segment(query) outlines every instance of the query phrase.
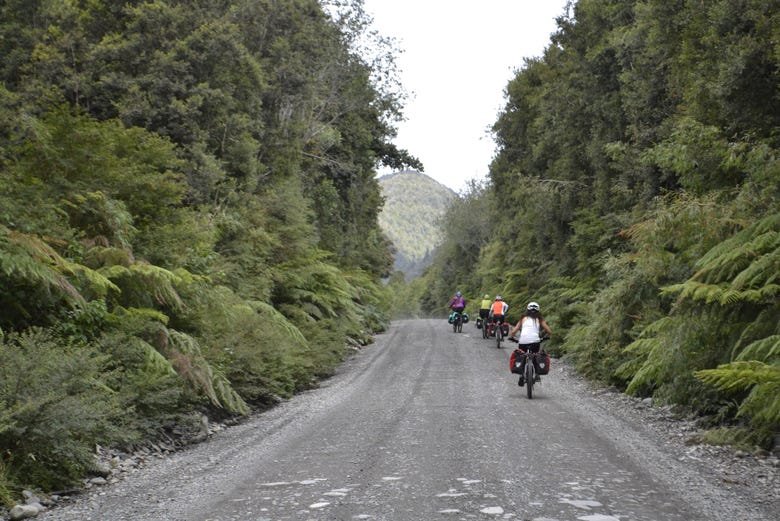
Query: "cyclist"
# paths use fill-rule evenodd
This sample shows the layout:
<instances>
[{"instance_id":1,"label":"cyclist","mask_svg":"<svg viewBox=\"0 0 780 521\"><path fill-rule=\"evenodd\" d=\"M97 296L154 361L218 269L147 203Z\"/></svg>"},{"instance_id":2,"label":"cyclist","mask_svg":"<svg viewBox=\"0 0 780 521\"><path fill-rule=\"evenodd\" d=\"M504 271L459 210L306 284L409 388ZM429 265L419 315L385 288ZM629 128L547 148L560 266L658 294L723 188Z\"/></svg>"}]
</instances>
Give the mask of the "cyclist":
<instances>
[{"instance_id":1,"label":"cyclist","mask_svg":"<svg viewBox=\"0 0 780 521\"><path fill-rule=\"evenodd\" d=\"M480 304L479 315L483 325L483 327L487 327L487 321L489 317L492 301L489 295L485 294Z\"/></svg>"},{"instance_id":2,"label":"cyclist","mask_svg":"<svg viewBox=\"0 0 780 521\"><path fill-rule=\"evenodd\" d=\"M507 303L503 301L502 295L497 295L495 299L490 308L489 314L492 318L492 322L496 327L500 327L501 324L505 321L506 313L509 307Z\"/></svg>"},{"instance_id":3,"label":"cyclist","mask_svg":"<svg viewBox=\"0 0 780 521\"><path fill-rule=\"evenodd\" d=\"M457 291L455 295L449 304L449 308L455 313L462 313L466 306L466 301L461 292Z\"/></svg>"},{"instance_id":4,"label":"cyclist","mask_svg":"<svg viewBox=\"0 0 780 521\"><path fill-rule=\"evenodd\" d=\"M514 339L515 334L520 330L520 336L518 340L518 349L524 351L529 351L533 353L538 353L540 349L541 335L543 329L549 337L552 333L551 329L545 321L540 312L540 305L535 302L531 302L527 305L526 312L522 314L519 320L510 332L510 339ZM523 374L524 367L521 366L520 371L519 386L523 386L525 382Z\"/></svg>"}]
</instances>

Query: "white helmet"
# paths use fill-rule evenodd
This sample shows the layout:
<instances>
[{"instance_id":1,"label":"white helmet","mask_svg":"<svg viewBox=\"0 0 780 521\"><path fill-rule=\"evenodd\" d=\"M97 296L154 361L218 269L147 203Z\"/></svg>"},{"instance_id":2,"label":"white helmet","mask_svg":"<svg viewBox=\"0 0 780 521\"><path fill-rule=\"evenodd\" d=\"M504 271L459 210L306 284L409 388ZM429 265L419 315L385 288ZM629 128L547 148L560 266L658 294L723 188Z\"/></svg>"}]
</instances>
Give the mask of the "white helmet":
<instances>
[{"instance_id":1,"label":"white helmet","mask_svg":"<svg viewBox=\"0 0 780 521\"><path fill-rule=\"evenodd\" d=\"M500 301L502 300L502 296L501 295L497 295L495 298L496 301Z\"/></svg>"},{"instance_id":2,"label":"white helmet","mask_svg":"<svg viewBox=\"0 0 780 521\"><path fill-rule=\"evenodd\" d=\"M540 307L538 303L534 302L530 302L527 306L527 310L530 311L539 311L540 309Z\"/></svg>"}]
</instances>

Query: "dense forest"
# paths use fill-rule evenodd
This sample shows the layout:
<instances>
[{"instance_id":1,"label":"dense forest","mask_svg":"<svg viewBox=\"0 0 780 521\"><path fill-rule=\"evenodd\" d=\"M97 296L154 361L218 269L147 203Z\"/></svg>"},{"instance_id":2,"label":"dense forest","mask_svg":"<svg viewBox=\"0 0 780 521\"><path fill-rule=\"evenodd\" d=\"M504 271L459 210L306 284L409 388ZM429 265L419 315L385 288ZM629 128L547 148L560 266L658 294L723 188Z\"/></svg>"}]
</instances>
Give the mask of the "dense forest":
<instances>
[{"instance_id":1,"label":"dense forest","mask_svg":"<svg viewBox=\"0 0 780 521\"><path fill-rule=\"evenodd\" d=\"M241 0L91 0L77 1L7 0L0 5L0 412L0 503L10 504L24 486L47 492L70 487L94 466L94 446L132 447L147 440L197 428L202 419L244 415L313 385L339 363L352 346L364 344L388 324L388 300L381 280L392 271L392 247L377 225L382 196L375 176L378 166L422 168L418 160L391 144L405 96L395 79L394 43L373 32L360 0L344 2Z\"/></svg>"},{"instance_id":2,"label":"dense forest","mask_svg":"<svg viewBox=\"0 0 780 521\"><path fill-rule=\"evenodd\" d=\"M443 316L446 302L457 288L473 299L486 292L503 294L515 316L533 298L554 330L552 349L570 358L590 378L698 416L711 428L702 440L768 449L779 442L780 406L780 0L583 0L570 4L542 57L525 59L506 88L506 104L492 128L498 145L488 180L472 183L442 218L443 240L428 271L408 284L391 277L390 290L380 281L392 274L393 248L377 223L383 200L375 172L379 166L421 169L418 160L391 144L405 97L395 78L393 43L372 32L360 0L122 0L7 0L0 4L0 489L0 504L11 504L25 486L49 492L70 487L91 469L96 445L131 448L148 440L199 429L203 418L240 417L309 387L387 324L394 303Z\"/></svg>"},{"instance_id":3,"label":"dense forest","mask_svg":"<svg viewBox=\"0 0 780 521\"><path fill-rule=\"evenodd\" d=\"M493 127L497 148L486 183L477 183L449 210L443 246L416 291L424 309L443 313L443 305L457 288L473 298L486 292L505 295L516 318L529 300L537 300L554 331L552 349L573 359L582 373L604 383L700 417L706 430L702 440L769 449L780 442L780 81L780 3L776 0L581 0L568 7L542 56L526 59L505 88L506 102Z\"/></svg>"}]
</instances>

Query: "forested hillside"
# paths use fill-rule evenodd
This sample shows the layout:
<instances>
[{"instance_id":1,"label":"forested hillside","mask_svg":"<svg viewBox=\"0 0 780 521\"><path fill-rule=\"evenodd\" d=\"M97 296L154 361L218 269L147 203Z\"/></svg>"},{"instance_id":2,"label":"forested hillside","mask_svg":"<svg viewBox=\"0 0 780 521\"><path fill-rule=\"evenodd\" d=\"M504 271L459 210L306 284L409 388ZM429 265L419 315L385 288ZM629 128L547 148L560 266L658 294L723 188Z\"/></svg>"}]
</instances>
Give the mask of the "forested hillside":
<instances>
[{"instance_id":1,"label":"forested hillside","mask_svg":"<svg viewBox=\"0 0 780 521\"><path fill-rule=\"evenodd\" d=\"M553 349L574 359L582 373L631 393L697 413L713 426L706 440L769 448L778 442L780 423L780 44L780 2L752 0L718 0L699 2L580 0L558 19L558 27L542 57L526 59L506 88L507 102L493 127L498 146L486 186L476 186L452 207L442 248L420 286L419 301L427 311L438 310L456 287L471 295L502 293L516 318L530 299L537 300L554 331ZM458 217L488 212L491 217L481 220Z\"/></svg>"},{"instance_id":2,"label":"forested hillside","mask_svg":"<svg viewBox=\"0 0 780 521\"><path fill-rule=\"evenodd\" d=\"M455 192L426 175L415 171L402 171L380 177L379 182L384 201L379 217L379 224L394 246L394 269L404 272L407 280L419 276L432 259L433 251L441 240L440 221L447 208L457 196Z\"/></svg>"},{"instance_id":3,"label":"forested hillside","mask_svg":"<svg viewBox=\"0 0 780 521\"><path fill-rule=\"evenodd\" d=\"M382 199L374 171L380 165L419 168L419 162L390 143L404 96L394 83L393 47L374 37L376 59L358 53L357 42L372 38L360 1L334 3L327 14L317 0L211 2L187 0L58 2L11 0L0 5L0 435L0 502L8 504L25 486L45 491L66 489L92 466L95 445L126 447L198 425L203 414L213 417L242 415L314 384L343 358L347 345L365 343L387 324L387 298L380 280L392 270L391 246L377 224Z\"/></svg>"}]
</instances>

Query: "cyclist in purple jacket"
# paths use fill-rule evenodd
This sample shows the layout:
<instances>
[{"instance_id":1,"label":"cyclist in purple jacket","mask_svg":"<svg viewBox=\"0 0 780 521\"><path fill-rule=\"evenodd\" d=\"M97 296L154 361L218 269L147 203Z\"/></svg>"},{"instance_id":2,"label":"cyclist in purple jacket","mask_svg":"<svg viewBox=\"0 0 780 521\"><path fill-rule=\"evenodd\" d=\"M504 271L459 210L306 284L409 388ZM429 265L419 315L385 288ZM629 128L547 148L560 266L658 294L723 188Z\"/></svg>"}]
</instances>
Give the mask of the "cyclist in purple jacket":
<instances>
[{"instance_id":1,"label":"cyclist in purple jacket","mask_svg":"<svg viewBox=\"0 0 780 521\"><path fill-rule=\"evenodd\" d=\"M463 312L466 306L466 301L461 292L457 291L455 295L448 305L450 309L455 312Z\"/></svg>"}]
</instances>

